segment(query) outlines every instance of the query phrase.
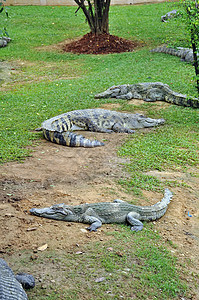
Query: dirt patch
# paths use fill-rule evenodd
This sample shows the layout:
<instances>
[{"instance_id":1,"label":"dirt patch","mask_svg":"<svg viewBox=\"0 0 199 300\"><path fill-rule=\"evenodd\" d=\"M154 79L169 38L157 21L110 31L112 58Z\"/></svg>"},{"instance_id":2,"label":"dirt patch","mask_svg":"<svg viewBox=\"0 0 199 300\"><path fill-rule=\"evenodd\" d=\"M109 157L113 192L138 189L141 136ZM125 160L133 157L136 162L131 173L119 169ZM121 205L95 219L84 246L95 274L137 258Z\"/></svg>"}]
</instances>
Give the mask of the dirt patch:
<instances>
[{"instance_id":1,"label":"dirt patch","mask_svg":"<svg viewBox=\"0 0 199 300\"><path fill-rule=\"evenodd\" d=\"M143 45L144 44L138 41L133 41L125 39L112 35L106 33L97 35L90 33L88 33L78 40L73 41L63 46L63 51L68 52L70 52L80 54L106 54L113 53L130 52L134 50L134 49Z\"/></svg>"},{"instance_id":2,"label":"dirt patch","mask_svg":"<svg viewBox=\"0 0 199 300\"><path fill-rule=\"evenodd\" d=\"M1 256L9 262L16 253L21 253L26 249L31 251L34 259L34 252L40 246L48 244L48 250L61 250L68 251L91 241L104 241L110 238L106 233L110 231L110 225L104 225L95 233L87 232L85 224L62 222L40 218L29 214L29 209L33 207L41 207L50 206L56 203L77 204L83 203L111 201L116 198L132 201L133 196L125 191L117 183L117 179L129 176L124 170L122 165L127 159L117 158L117 150L127 137L127 134L109 134L84 132L84 136L91 139L95 138L105 142L105 146L91 149L65 147L42 140L40 146L36 147L31 158L26 159L24 163L12 162L0 166L0 223L1 231L0 248ZM198 168L194 167L184 172L166 172L150 171L149 175L154 175L163 181L174 180L184 186L172 188L174 196L164 217L156 222L154 227L165 240L177 245L177 247L171 247L171 251L183 262L189 261L188 272L199 274L198 258L199 248L199 205L198 201L199 195L198 187L199 185ZM145 200L141 199L135 204L145 205L154 204L162 198L162 194L154 192L144 191Z\"/></svg>"},{"instance_id":3,"label":"dirt patch","mask_svg":"<svg viewBox=\"0 0 199 300\"><path fill-rule=\"evenodd\" d=\"M117 183L117 179L129 176L124 171L122 165L125 160L116 156L117 149L125 139L126 134L111 134L93 133L85 132L85 137L96 138L105 142L105 146L91 149L63 147L43 140L33 153L33 157L29 158L23 163L14 162L5 164L0 167L1 178L0 185L1 189L0 196L0 204L1 208L0 221L3 237L0 241L0 247L2 252L11 251L17 249L32 248L46 242L52 247L59 247L66 248L84 238L90 233L82 233L80 229L85 227L85 225L79 224L69 224L35 217L30 215L28 211L32 207L41 207L64 202L70 204L76 204L88 202L107 201L111 201L115 198L120 198L128 201L132 201L132 195L127 194ZM191 246L198 245L199 231L197 230L199 213L197 200L199 195L198 188L199 184L198 169L193 169L189 172L184 173L176 172L149 172L162 180L171 179L188 185L185 188L177 187L172 189L175 195L167 213L162 219L157 222L157 226L166 237L177 243L183 248L182 253L191 250L191 256L194 256L194 252L190 249L186 249L186 245ZM152 204L161 199L162 195L151 192L144 192L145 196L150 200L146 201L139 204L145 205ZM189 211L192 217L187 216ZM67 236L67 240L61 239ZM92 233L92 237L97 236ZM35 230L31 230L34 226Z\"/></svg>"},{"instance_id":4,"label":"dirt patch","mask_svg":"<svg viewBox=\"0 0 199 300\"><path fill-rule=\"evenodd\" d=\"M97 134L91 134L86 132L85 136L92 138L96 137L101 140L105 140L106 146L92 149L63 147L44 141L42 143L33 154L33 158L29 158L23 163L8 163L0 167L1 179L0 184L1 188L0 207L1 205L0 221L2 232L4 238L0 240L0 247L1 251L6 253L18 249L33 249L44 243L48 243L49 247L57 249L67 247L77 243L81 240L85 241L89 233L80 230L87 226L80 224L70 224L44 219L36 218L28 213L31 207L47 206L57 203L64 203L77 204L86 202L103 201L112 201L114 197L125 198L125 193L120 190L115 181L117 178L122 177L121 168L117 164L124 160L118 158L113 154L124 139L124 134L113 135ZM90 234L90 238L98 238L100 229L98 235Z\"/></svg>"},{"instance_id":5,"label":"dirt patch","mask_svg":"<svg viewBox=\"0 0 199 300\"><path fill-rule=\"evenodd\" d=\"M0 87L4 84L6 84L12 82L12 73L13 75L16 71L17 73L17 68L18 68L17 64L8 62L6 61L0 61Z\"/></svg>"}]
</instances>

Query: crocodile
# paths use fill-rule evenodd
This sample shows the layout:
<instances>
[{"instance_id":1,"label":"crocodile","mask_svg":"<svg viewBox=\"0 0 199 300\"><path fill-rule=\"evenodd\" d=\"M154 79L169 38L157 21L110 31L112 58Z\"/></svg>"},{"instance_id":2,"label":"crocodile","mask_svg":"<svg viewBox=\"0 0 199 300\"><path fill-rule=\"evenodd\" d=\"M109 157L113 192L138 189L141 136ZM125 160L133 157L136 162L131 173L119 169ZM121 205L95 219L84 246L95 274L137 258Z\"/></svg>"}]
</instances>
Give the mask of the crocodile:
<instances>
[{"instance_id":1,"label":"crocodile","mask_svg":"<svg viewBox=\"0 0 199 300\"><path fill-rule=\"evenodd\" d=\"M152 221L156 220L160 218L165 214L173 194L169 189L165 189L165 191L163 199L157 203L151 206L140 206L129 204L129 203L119 199L114 200L114 202L86 203L74 206L70 205L63 204L56 204L50 207L44 208L34 208L30 209L30 213L37 216L52 219L63 221L85 223L90 225L87 229L90 231L95 231L102 226L102 224L116 223L120 224L125 223L130 225L132 231L140 231L143 227L143 223L140 221Z\"/></svg>"},{"instance_id":2,"label":"crocodile","mask_svg":"<svg viewBox=\"0 0 199 300\"><path fill-rule=\"evenodd\" d=\"M171 11L170 11L164 15L162 16L161 17L161 21L163 22L167 22L167 20L172 18L175 17L179 16L180 14L176 11L178 10L173 10Z\"/></svg>"},{"instance_id":3,"label":"crocodile","mask_svg":"<svg viewBox=\"0 0 199 300\"><path fill-rule=\"evenodd\" d=\"M0 37L0 48L4 47L8 46L7 45L11 40L11 38L4 36L2 37Z\"/></svg>"},{"instance_id":4,"label":"crocodile","mask_svg":"<svg viewBox=\"0 0 199 300\"><path fill-rule=\"evenodd\" d=\"M101 109L86 109L82 110L78 110L72 111L59 115L47 120L42 123L42 127L35 130L42 130L45 138L50 141L59 144L73 147L77 146L82 147L93 147L102 146L105 144L97 140L92 141L86 138L79 134L72 132L74 130L85 130L97 132L111 133L113 132L134 133L133 129L148 127L151 127L159 125L164 124L165 120L163 119L156 119L148 118L140 114L134 114L122 113L114 111Z\"/></svg>"},{"instance_id":5,"label":"crocodile","mask_svg":"<svg viewBox=\"0 0 199 300\"><path fill-rule=\"evenodd\" d=\"M33 276L25 273L20 273L15 276L12 270L8 265L4 259L0 258L0 299L3 300L24 300L28 299L27 295L23 288L30 288L34 287L35 284Z\"/></svg>"},{"instance_id":6,"label":"crocodile","mask_svg":"<svg viewBox=\"0 0 199 300\"><path fill-rule=\"evenodd\" d=\"M182 58L181 59L181 60L189 63L193 63L194 61L193 54L193 50L189 48L178 47L176 48L168 47L165 45L163 45L151 50L150 51L150 52L163 53L168 54ZM197 52L197 56L199 55Z\"/></svg>"},{"instance_id":7,"label":"crocodile","mask_svg":"<svg viewBox=\"0 0 199 300\"><path fill-rule=\"evenodd\" d=\"M196 98L189 98L185 95L175 92L170 89L169 85L158 82L144 82L146 83L129 84L119 85L111 87L105 91L96 95L95 94L95 98L112 98L129 100L132 99L141 99L147 102L163 101L182 106L188 107L199 108L199 100Z\"/></svg>"}]
</instances>

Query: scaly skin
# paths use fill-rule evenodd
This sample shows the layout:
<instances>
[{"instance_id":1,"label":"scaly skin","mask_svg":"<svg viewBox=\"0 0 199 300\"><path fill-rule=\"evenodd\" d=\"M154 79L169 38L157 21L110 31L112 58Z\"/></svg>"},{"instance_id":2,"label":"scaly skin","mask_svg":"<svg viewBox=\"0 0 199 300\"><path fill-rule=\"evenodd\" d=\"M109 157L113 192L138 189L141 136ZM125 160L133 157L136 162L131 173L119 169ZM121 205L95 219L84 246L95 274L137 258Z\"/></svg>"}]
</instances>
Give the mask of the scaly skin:
<instances>
[{"instance_id":1,"label":"scaly skin","mask_svg":"<svg viewBox=\"0 0 199 300\"><path fill-rule=\"evenodd\" d=\"M95 132L101 132L110 133L115 132L134 133L133 129L156 126L164 123L165 121L162 119L153 119L145 117L139 114L130 114L117 112L109 110L99 109L87 109L83 110L78 110L69 112L52 118L43 122L42 127L43 133L45 138L50 141L55 143L67 146L75 147L95 147L105 145L101 142L96 140L92 141L83 137L82 135L78 135L71 131L76 130L87 130Z\"/></svg>"},{"instance_id":2,"label":"scaly skin","mask_svg":"<svg viewBox=\"0 0 199 300\"><path fill-rule=\"evenodd\" d=\"M130 85L130 84L114 86L99 94L95 95L95 98L113 98L129 100L132 99L141 99L147 102L163 101L167 102L181 106L193 107L194 108L199 108L199 100L195 98L189 98L185 95L172 91L168 85L160 82L148 82L144 83L139 83Z\"/></svg>"},{"instance_id":3,"label":"scaly skin","mask_svg":"<svg viewBox=\"0 0 199 300\"><path fill-rule=\"evenodd\" d=\"M24 300L28 299L26 294L22 287L22 286L17 280L13 272L4 260L0 258L0 299L3 300Z\"/></svg>"},{"instance_id":4,"label":"scaly skin","mask_svg":"<svg viewBox=\"0 0 199 300\"><path fill-rule=\"evenodd\" d=\"M168 47L165 45L163 45L151 50L150 51L150 52L163 53L168 54L179 57L183 60L190 63L193 63L193 50L189 48L177 47L176 49L174 48Z\"/></svg>"},{"instance_id":5,"label":"scaly skin","mask_svg":"<svg viewBox=\"0 0 199 300\"><path fill-rule=\"evenodd\" d=\"M67 205L63 203L54 205L48 208L32 208L30 211L31 214L42 217L58 220L72 222L78 222L92 224L88 229L91 231L95 231L104 223L128 223L132 226L130 230L137 231L142 230L143 226L142 221L149 221L156 220L162 217L166 212L169 203L172 197L172 193L167 189L165 189L165 193L163 199L159 202L154 205L150 206L139 206L133 205L121 200L117 199L113 203L109 202L101 203L95 203L87 204L87 203L75 206Z\"/></svg>"}]
</instances>

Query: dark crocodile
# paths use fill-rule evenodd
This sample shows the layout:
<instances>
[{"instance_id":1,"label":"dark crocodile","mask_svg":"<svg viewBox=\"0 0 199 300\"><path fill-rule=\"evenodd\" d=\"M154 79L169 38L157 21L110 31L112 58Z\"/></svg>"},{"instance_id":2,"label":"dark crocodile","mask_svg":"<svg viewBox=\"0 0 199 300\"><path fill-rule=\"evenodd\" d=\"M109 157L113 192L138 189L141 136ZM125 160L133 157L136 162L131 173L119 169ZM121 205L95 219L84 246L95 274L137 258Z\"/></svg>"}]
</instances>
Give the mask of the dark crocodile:
<instances>
[{"instance_id":1,"label":"dark crocodile","mask_svg":"<svg viewBox=\"0 0 199 300\"><path fill-rule=\"evenodd\" d=\"M168 85L160 82L144 82L146 83L128 84L120 85L111 87L104 92L99 94L95 95L95 98L113 98L129 100L132 99L141 99L148 102L163 101L181 106L193 107L194 108L199 108L199 100L195 98L189 98L185 95L172 91Z\"/></svg>"},{"instance_id":2,"label":"dark crocodile","mask_svg":"<svg viewBox=\"0 0 199 300\"><path fill-rule=\"evenodd\" d=\"M140 221L153 221L158 219L162 217L166 212L169 203L172 197L172 194L169 189L165 189L165 193L163 199L159 202L154 205L150 206L141 206L133 205L121 200L117 199L112 203L111 202L84 204L76 205L78 206L67 205L63 203L61 204L56 204L50 207L46 208L34 208L30 209L30 213L37 216L58 220L72 222L79 222L83 223L92 224L87 229L90 231L96 231L104 223L126 223L132 226L131 229L133 231L140 231L143 227L143 223Z\"/></svg>"},{"instance_id":3,"label":"dark crocodile","mask_svg":"<svg viewBox=\"0 0 199 300\"><path fill-rule=\"evenodd\" d=\"M43 130L44 137L48 140L55 143L67 146L75 147L93 147L102 146L105 144L97 140L92 141L86 138L81 135L74 133L73 130L89 130L87 131L110 133L115 132L134 133L133 129L135 129L147 127L151 127L159 125L164 124L165 120L161 119L156 119L148 118L140 114L132 114L122 113L114 111L101 109L86 109L82 110L77 110L68 112L57 116L43 122L42 125L41 130Z\"/></svg>"}]
</instances>

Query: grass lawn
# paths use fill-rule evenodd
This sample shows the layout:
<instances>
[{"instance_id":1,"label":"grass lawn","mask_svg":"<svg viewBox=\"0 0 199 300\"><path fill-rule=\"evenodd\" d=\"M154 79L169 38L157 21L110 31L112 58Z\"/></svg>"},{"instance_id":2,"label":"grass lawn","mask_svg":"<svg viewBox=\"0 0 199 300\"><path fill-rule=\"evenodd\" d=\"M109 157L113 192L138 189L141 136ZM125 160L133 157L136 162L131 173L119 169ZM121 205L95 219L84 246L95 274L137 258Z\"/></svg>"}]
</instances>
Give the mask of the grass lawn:
<instances>
[{"instance_id":1,"label":"grass lawn","mask_svg":"<svg viewBox=\"0 0 199 300\"><path fill-rule=\"evenodd\" d=\"M75 16L75 7L50 7L22 6L10 7L7 29L13 41L6 47L0 49L0 59L19 65L20 69L14 74L14 81L0 91L0 163L16 160L21 161L31 154L30 145L34 145L42 135L33 131L46 119L71 110L98 107L103 103L110 102L110 99L95 99L94 95L105 90L112 85L142 82L152 82L159 81L170 85L175 91L194 96L196 92L194 79L194 69L192 65L182 62L179 58L163 54L150 53L149 50L163 43L168 43L175 46L188 46L185 27L180 18L164 23L160 21L163 14L178 7L179 3L162 3L139 6L114 6L110 8L110 33L127 39L143 41L143 47L133 52L129 53L102 55L77 55L69 53L63 53L47 46L56 44L66 39L72 39L86 34L89 30L82 13ZM147 225L147 229L134 237L134 243L137 247L128 248L127 244L130 240L130 235L125 228L121 227L121 232L115 235L114 247L118 247L117 251L121 251L126 254L121 257L105 251L106 245L102 248L98 245L89 245L83 260L67 255L59 259L70 271L71 278L75 278L76 267L80 273L86 263L90 274L105 273L116 290L121 290L126 299L178 299L186 293L186 285L180 278L177 260L167 252L167 245L163 245L160 237L152 232L151 225ZM155 102L137 106L114 100L121 103L123 110L133 112L138 109L144 111L147 116L166 119L167 124L156 131L145 134L135 134L123 145L118 154L130 158L130 162L126 167L131 175L131 179L120 181L122 185L138 194L142 189L159 190L163 188L157 178L145 175L145 171L154 170L178 169L182 170L198 164L198 148L199 132L198 111L195 109L180 107L172 105L157 111ZM77 290L65 291L65 298L61 298L61 286L56 290L53 286L46 298L43 290L37 290L37 295L29 293L30 299L80 299L81 292L85 291L77 279L76 284ZM85 272L86 293L90 295L90 299L105 299L102 292L107 290L106 282L95 288L89 285L89 275ZM137 291L136 298L131 298L125 294L124 280L126 280L128 289L132 288ZM121 279L121 286L113 285L116 277ZM130 266L135 265L131 272L121 273ZM67 265L67 261L72 262L73 267ZM135 259L139 260L139 264L134 264ZM171 186L176 184L170 181ZM118 244L122 240L124 244ZM170 277L168 282L168 272Z\"/></svg>"}]
</instances>

